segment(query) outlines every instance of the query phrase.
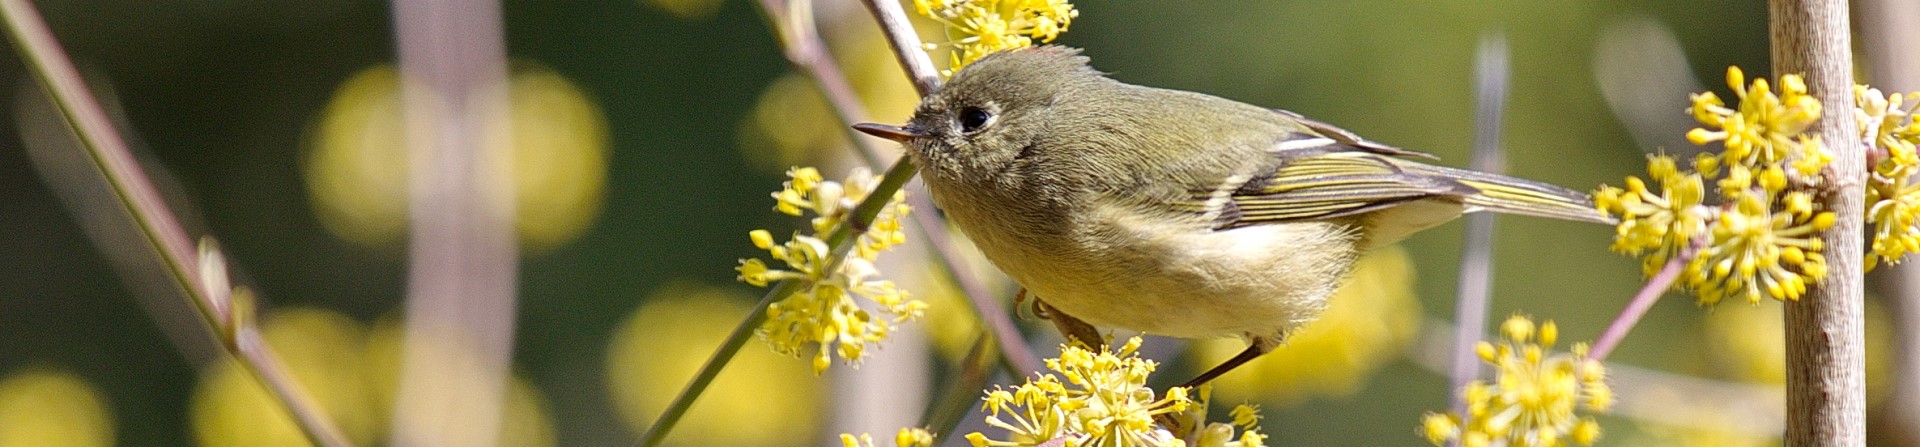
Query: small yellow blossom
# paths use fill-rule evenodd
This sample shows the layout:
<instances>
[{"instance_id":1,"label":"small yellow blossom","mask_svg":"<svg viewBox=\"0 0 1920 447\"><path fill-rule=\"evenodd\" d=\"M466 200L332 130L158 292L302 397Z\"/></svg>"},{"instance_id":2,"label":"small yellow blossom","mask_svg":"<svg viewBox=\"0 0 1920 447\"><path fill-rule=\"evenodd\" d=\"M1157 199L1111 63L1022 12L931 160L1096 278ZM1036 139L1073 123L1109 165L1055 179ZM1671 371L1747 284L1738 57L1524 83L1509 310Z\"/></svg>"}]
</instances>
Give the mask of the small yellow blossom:
<instances>
[{"instance_id":1,"label":"small yellow blossom","mask_svg":"<svg viewBox=\"0 0 1920 447\"><path fill-rule=\"evenodd\" d=\"M740 259L738 280L762 287L778 281L793 280L806 281L805 288L770 305L758 335L782 354L797 355L808 343L819 346L811 363L816 374L830 367L832 354L852 364L862 360L867 347L885 340L895 324L921 317L927 304L911 298L890 281L881 278L873 262L879 252L905 241L899 218L909 211L902 194L895 194L866 232L860 234L851 256L836 257L829 243L815 236L796 234L789 241L775 245L771 232L756 229L748 234L752 243L786 265L786 269L773 269L760 259ZM809 210L817 215L810 221L816 234L827 234L844 225L857 206L878 187L880 179L864 168L856 168L844 182L826 181L814 168L793 168L783 190L773 194L776 210L796 217ZM875 315L852 298L866 298L882 316Z\"/></svg>"},{"instance_id":2,"label":"small yellow blossom","mask_svg":"<svg viewBox=\"0 0 1920 447\"><path fill-rule=\"evenodd\" d=\"M1079 345L1063 345L1060 357L1045 361L1051 372L1041 373L1012 390L998 387L987 392L982 410L988 412L987 425L1008 431L1006 440L991 439L981 432L970 433L965 438L975 447L998 447L1056 445L1067 447L1094 446L1186 446L1185 442L1155 422L1156 415L1185 413L1194 402L1184 387L1169 388L1164 396L1157 396L1145 383L1158 363L1136 356L1142 338L1133 337L1114 351L1091 351ZM1263 445L1264 436L1250 429L1237 440L1232 439L1232 425L1214 424L1226 430L1223 437L1208 438L1199 445L1223 447L1250 447ZM1258 421L1257 409L1235 409L1236 421ZM1220 429L1210 426L1207 430L1211 433Z\"/></svg>"},{"instance_id":3,"label":"small yellow blossom","mask_svg":"<svg viewBox=\"0 0 1920 447\"><path fill-rule=\"evenodd\" d=\"M1691 114L1706 127L1693 129L1686 135L1692 143L1702 145L1719 140L1725 148L1722 158L1727 166L1740 165L1756 169L1788 161L1789 155L1803 151L1808 138L1800 135L1820 118L1821 105L1818 99L1807 94L1807 87L1799 76L1789 74L1780 77L1781 91L1776 96L1766 79L1755 79L1748 85L1739 67L1728 67L1727 83L1740 99L1737 109L1727 108L1718 96L1709 92L1691 95Z\"/></svg>"},{"instance_id":4,"label":"small yellow blossom","mask_svg":"<svg viewBox=\"0 0 1920 447\"><path fill-rule=\"evenodd\" d=\"M1710 240L1683 272L1685 284L1697 291L1701 305L1712 305L1729 296L1740 297L1756 303L1764 296L1782 300L1797 299L1806 292L1809 284L1824 279L1826 271L1822 242L1817 233L1833 226L1835 215L1831 212L1814 212L1810 193L1798 191L1785 194L1777 205L1768 203L1759 194L1745 194L1738 197L1734 207L1724 210L1711 228Z\"/></svg>"},{"instance_id":5,"label":"small yellow blossom","mask_svg":"<svg viewBox=\"0 0 1920 447\"><path fill-rule=\"evenodd\" d=\"M1194 442L1195 447L1264 447L1267 436L1258 431L1258 422L1262 418L1257 405L1244 404L1235 406L1229 414L1234 419L1232 423L1211 423L1201 430ZM1239 436L1235 436L1235 430L1239 428Z\"/></svg>"},{"instance_id":6,"label":"small yellow blossom","mask_svg":"<svg viewBox=\"0 0 1920 447\"><path fill-rule=\"evenodd\" d=\"M949 69L942 73L948 75L988 54L1005 50L1030 46L1037 41L1041 43L1050 42L1066 29L1079 12L1066 0L914 0L917 12L946 26L946 31L953 49ZM937 44L928 44L929 49L937 48Z\"/></svg>"},{"instance_id":7,"label":"small yellow blossom","mask_svg":"<svg viewBox=\"0 0 1920 447\"><path fill-rule=\"evenodd\" d=\"M1558 329L1550 320L1537 328L1528 317L1514 316L1501 325L1502 341L1498 343L1481 342L1478 347L1482 360L1496 367L1496 377L1492 383L1477 380L1470 383L1463 394L1468 409L1466 415L1429 413L1422 419L1420 434L1437 446L1456 439L1468 446L1491 445L1498 441L1514 446L1546 447L1563 445L1567 441L1581 445L1590 445L1600 437L1600 427L1592 417L1579 415L1577 410L1604 411L1612 404L1612 391L1605 381L1606 373L1602 363L1587 357L1585 344L1576 344L1570 353L1550 353Z\"/></svg>"},{"instance_id":8,"label":"small yellow blossom","mask_svg":"<svg viewBox=\"0 0 1920 447\"><path fill-rule=\"evenodd\" d=\"M1626 178L1626 189L1604 186L1595 194L1596 205L1603 211L1620 218L1612 250L1635 255L1651 251L1644 261L1645 274L1652 275L1691 243L1693 238L1705 232L1710 211L1702 205L1705 197L1704 181L1699 173L1682 174L1671 157L1662 155L1649 157L1649 174L1660 186L1660 193L1655 195L1639 177Z\"/></svg>"},{"instance_id":9,"label":"small yellow blossom","mask_svg":"<svg viewBox=\"0 0 1920 447\"><path fill-rule=\"evenodd\" d=\"M1920 101L1907 101L1919 97L1920 93L1883 95L1879 90L1857 85L1854 92L1858 108L1855 115L1864 142L1870 143L1869 160L1874 161L1866 190L1866 221L1873 225L1872 254L1865 259L1869 269L1880 262L1897 263L1907 254L1920 250L1920 229L1916 229L1916 220L1920 220L1920 185L1913 184L1912 177L1920 171L1920 155L1916 155L1916 144L1920 144L1920 123L1913 119L1913 113Z\"/></svg>"},{"instance_id":10,"label":"small yellow blossom","mask_svg":"<svg viewBox=\"0 0 1920 447\"><path fill-rule=\"evenodd\" d=\"M896 435L894 441L896 447L933 447L935 439L932 433L922 428L902 428ZM863 434L857 437L842 433L840 437L843 447L877 447L873 440L871 435Z\"/></svg>"}]
</instances>

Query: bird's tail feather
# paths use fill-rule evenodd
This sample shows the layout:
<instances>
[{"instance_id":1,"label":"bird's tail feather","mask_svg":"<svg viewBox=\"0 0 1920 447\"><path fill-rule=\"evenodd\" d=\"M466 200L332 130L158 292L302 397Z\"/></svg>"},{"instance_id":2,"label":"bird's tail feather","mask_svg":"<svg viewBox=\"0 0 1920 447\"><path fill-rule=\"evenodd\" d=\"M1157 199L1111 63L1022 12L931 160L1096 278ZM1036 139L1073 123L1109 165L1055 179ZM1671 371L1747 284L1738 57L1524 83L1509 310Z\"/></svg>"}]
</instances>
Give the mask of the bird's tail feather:
<instances>
[{"instance_id":1,"label":"bird's tail feather","mask_svg":"<svg viewBox=\"0 0 1920 447\"><path fill-rule=\"evenodd\" d=\"M1517 178L1475 171L1420 164L1412 168L1451 179L1477 190L1477 194L1469 194L1462 197L1463 203L1471 209L1479 209L1500 212L1568 220L1611 224L1616 222L1613 218L1597 209L1591 196L1585 193L1549 184Z\"/></svg>"}]
</instances>

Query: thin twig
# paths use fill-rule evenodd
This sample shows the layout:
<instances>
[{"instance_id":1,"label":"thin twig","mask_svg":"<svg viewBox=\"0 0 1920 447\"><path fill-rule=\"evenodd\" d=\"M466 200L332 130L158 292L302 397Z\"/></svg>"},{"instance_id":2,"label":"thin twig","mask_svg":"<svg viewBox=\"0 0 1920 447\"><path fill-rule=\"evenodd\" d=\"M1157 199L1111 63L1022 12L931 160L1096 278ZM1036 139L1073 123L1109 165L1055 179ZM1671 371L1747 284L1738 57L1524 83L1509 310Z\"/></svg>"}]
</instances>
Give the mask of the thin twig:
<instances>
[{"instance_id":1,"label":"thin twig","mask_svg":"<svg viewBox=\"0 0 1920 447\"><path fill-rule=\"evenodd\" d=\"M667 407L662 414L642 436L637 445L647 447L658 446L700 396L762 323L771 304L795 293L806 284L806 280L783 280L773 286L741 322L696 374L694 378ZM834 271L857 243L858 228L866 228L891 200L892 196L914 175L915 166L903 159L884 174L881 181L864 201L857 205L845 221L829 233L823 240L833 248L826 264L821 267L822 271Z\"/></svg>"},{"instance_id":2,"label":"thin twig","mask_svg":"<svg viewBox=\"0 0 1920 447\"><path fill-rule=\"evenodd\" d=\"M920 95L924 97L937 90L941 83L938 71L927 54L912 26L909 18L897 2L892 0L862 0L877 20L899 62Z\"/></svg>"},{"instance_id":3,"label":"thin twig","mask_svg":"<svg viewBox=\"0 0 1920 447\"><path fill-rule=\"evenodd\" d=\"M779 283L769 290L717 349L692 380L668 406L654 423L641 437L637 445L647 447L658 446L691 407L692 403L698 398L756 331L772 303L797 291L804 281L788 280Z\"/></svg>"},{"instance_id":4,"label":"thin twig","mask_svg":"<svg viewBox=\"0 0 1920 447\"><path fill-rule=\"evenodd\" d=\"M972 345L967 356L961 361L957 372L947 380L948 386L926 409L921 418L921 426L935 433L936 437L943 439L948 437L980 400L982 390L991 376L996 346L987 334L983 334Z\"/></svg>"},{"instance_id":5,"label":"thin twig","mask_svg":"<svg viewBox=\"0 0 1920 447\"><path fill-rule=\"evenodd\" d=\"M1483 333L1491 295L1493 229L1494 217L1491 213L1476 213L1466 217L1464 249L1459 274L1458 298L1455 315L1459 329L1456 333L1451 378L1452 406L1455 414L1467 414L1464 393L1467 386L1477 375L1479 363L1475 348ZM1483 34L1476 63L1476 85L1475 139L1470 166L1474 170L1497 173L1502 170L1500 130L1508 88L1508 50L1503 32Z\"/></svg>"},{"instance_id":6,"label":"thin twig","mask_svg":"<svg viewBox=\"0 0 1920 447\"><path fill-rule=\"evenodd\" d=\"M258 340L250 315L240 315L228 301L208 292L208 284L199 271L200 258L175 215L166 205L144 171L136 163L124 138L117 132L32 3L26 0L0 0L0 16L17 50L67 122L151 248L167 267L168 273L221 345L244 367L265 382L273 398L286 409L309 440L322 446L346 446L350 444L332 421L327 419L317 402L285 376L285 367L276 359L269 346Z\"/></svg>"},{"instance_id":7,"label":"thin twig","mask_svg":"<svg viewBox=\"0 0 1920 447\"><path fill-rule=\"evenodd\" d=\"M1697 241L1680 251L1671 259L1636 293L1622 313L1611 323L1597 340L1589 352L1589 358L1603 362L1653 305L1674 285L1680 273L1698 252L1700 247Z\"/></svg>"}]
</instances>

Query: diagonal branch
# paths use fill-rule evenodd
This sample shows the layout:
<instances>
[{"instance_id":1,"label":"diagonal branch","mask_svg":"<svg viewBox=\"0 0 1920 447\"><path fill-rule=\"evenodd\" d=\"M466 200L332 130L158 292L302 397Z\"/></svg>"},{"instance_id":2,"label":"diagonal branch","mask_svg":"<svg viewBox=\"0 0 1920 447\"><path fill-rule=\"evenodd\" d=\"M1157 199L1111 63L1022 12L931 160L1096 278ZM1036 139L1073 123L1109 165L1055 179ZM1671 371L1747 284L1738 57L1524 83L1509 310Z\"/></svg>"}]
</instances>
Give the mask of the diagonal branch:
<instances>
[{"instance_id":1,"label":"diagonal branch","mask_svg":"<svg viewBox=\"0 0 1920 447\"><path fill-rule=\"evenodd\" d=\"M265 385L277 402L285 407L310 441L323 446L350 446L336 425L326 417L317 402L294 382L267 344L260 340L248 308L236 309L226 287L224 262L211 250L198 252L173 212L168 209L145 172L136 163L124 138L117 132L30 0L0 0L0 19L31 72L46 91L140 231L182 293L199 312L202 320L229 354Z\"/></svg>"}]
</instances>

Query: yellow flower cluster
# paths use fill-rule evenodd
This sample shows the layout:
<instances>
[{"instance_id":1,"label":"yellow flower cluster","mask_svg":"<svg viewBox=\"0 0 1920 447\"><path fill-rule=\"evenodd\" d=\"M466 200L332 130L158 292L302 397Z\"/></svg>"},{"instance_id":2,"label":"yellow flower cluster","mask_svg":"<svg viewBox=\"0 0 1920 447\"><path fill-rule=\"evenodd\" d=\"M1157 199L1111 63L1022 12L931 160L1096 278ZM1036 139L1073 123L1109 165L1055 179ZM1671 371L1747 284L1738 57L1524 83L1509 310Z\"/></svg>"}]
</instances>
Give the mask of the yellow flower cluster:
<instances>
[{"instance_id":1,"label":"yellow flower cluster","mask_svg":"<svg viewBox=\"0 0 1920 447\"><path fill-rule=\"evenodd\" d=\"M770 232L756 229L749 234L753 243L787 265L790 270L773 269L760 259L742 259L737 269L740 280L762 288L775 281L791 280L806 281L803 289L772 304L758 335L782 354L796 354L807 344L819 345L811 366L817 375L831 366L830 351L850 363L860 362L867 346L879 343L889 335L894 324L920 317L927 304L909 298L907 293L881 277L873 262L879 252L905 241L900 218L910 211L902 193L896 193L866 231L858 235L858 242L850 255L838 257L824 239L800 233L785 243L775 244ZM773 194L778 212L798 216L809 210L817 215L811 222L816 234L828 234L846 223L856 207L879 185L880 179L864 168L856 168L844 182L825 181L814 168L793 168L783 190ZM871 300L885 317L876 317L853 299L856 295Z\"/></svg>"},{"instance_id":2,"label":"yellow flower cluster","mask_svg":"<svg viewBox=\"0 0 1920 447\"><path fill-rule=\"evenodd\" d=\"M1053 41L1079 13L1067 0L913 0L918 13L944 25L953 49L949 69L943 72L947 76L987 54L1009 49L1031 46L1036 40L1042 43ZM928 49L938 48L938 44L928 44Z\"/></svg>"},{"instance_id":3,"label":"yellow flower cluster","mask_svg":"<svg viewBox=\"0 0 1920 447\"><path fill-rule=\"evenodd\" d=\"M1550 447L1564 445L1563 439L1581 445L1590 445L1599 438L1602 430L1594 418L1577 414L1580 407L1590 411L1606 411L1614 400L1611 389L1605 382L1605 367L1598 361L1586 357L1586 344L1576 344L1570 353L1549 353L1557 339L1557 326L1550 320L1536 327L1530 318L1515 315L1502 323L1500 332L1505 339L1498 344L1482 342L1476 348L1481 359L1497 369L1494 383L1476 380L1467 386L1463 398L1467 406L1467 415L1429 413L1423 419L1421 431L1435 446L1457 439L1466 447L1501 445L1524 447Z\"/></svg>"},{"instance_id":4,"label":"yellow flower cluster","mask_svg":"<svg viewBox=\"0 0 1920 447\"><path fill-rule=\"evenodd\" d=\"M1707 127L1694 129L1687 134L1688 140L1700 146L1717 141L1723 142L1725 150L1721 157L1730 168L1756 167L1774 165L1787 160L1789 155L1803 152L1808 145L1819 145L1817 136L1804 135L1804 131L1820 118L1821 102L1807 94L1807 86L1798 75L1785 75L1780 78L1781 92L1776 96L1766 79L1757 79L1743 88L1746 83L1743 72L1737 67L1729 67L1726 80L1739 99L1738 110L1727 108L1719 97L1710 91L1691 95L1693 117Z\"/></svg>"},{"instance_id":5,"label":"yellow flower cluster","mask_svg":"<svg viewBox=\"0 0 1920 447\"><path fill-rule=\"evenodd\" d=\"M1661 188L1657 195L1638 177L1627 177L1627 189L1603 187L1595 194L1596 203L1601 210L1620 217L1612 250L1636 256L1651 251L1644 261L1644 270L1647 275L1652 275L1691 244L1693 238L1703 233L1711 210L1703 205L1705 191L1703 179L1696 173L1680 173L1673 158L1664 155L1649 157L1649 175Z\"/></svg>"},{"instance_id":6,"label":"yellow flower cluster","mask_svg":"<svg viewBox=\"0 0 1920 447\"><path fill-rule=\"evenodd\" d=\"M1739 67L1729 67L1727 81L1740 100L1736 108L1730 108L1712 92L1692 95L1691 115L1704 126L1688 132L1688 139L1696 144L1722 143L1723 151L1705 153L1693 160L1693 171L1683 170L1672 157L1650 156L1648 173L1661 187L1657 194L1638 178L1628 177L1625 189L1603 186L1596 194L1596 204L1601 210L1620 217L1613 249L1631 255L1646 255L1642 268L1650 276L1689 249L1699 249L1686 265L1679 283L1696 292L1701 304L1710 305L1732 295L1757 303L1764 295L1783 300L1799 299L1811 284L1825 278L1826 265L1818 233L1834 224L1833 212L1817 209L1810 191L1824 183L1826 166L1833 160L1816 136L1803 134L1820 117L1821 105L1797 75L1782 75L1778 95L1764 78L1747 83ZM1721 203L1706 204L1706 181L1712 180Z\"/></svg>"},{"instance_id":7,"label":"yellow flower cluster","mask_svg":"<svg viewBox=\"0 0 1920 447\"><path fill-rule=\"evenodd\" d=\"M1920 171L1920 156L1916 156L1916 144L1920 144L1920 125L1911 116L1920 102L1920 93L1883 95L1881 91L1858 85L1854 91L1857 107L1855 117L1864 141L1868 144L1872 170L1866 190L1866 221L1873 225L1872 255L1867 257L1866 264L1870 269L1879 262L1897 263L1908 253L1920 251L1920 232L1915 229L1920 218L1920 185L1912 184L1912 177Z\"/></svg>"},{"instance_id":8,"label":"yellow flower cluster","mask_svg":"<svg viewBox=\"0 0 1920 447\"><path fill-rule=\"evenodd\" d=\"M1697 292L1701 304L1715 304L1725 297L1744 297L1751 303L1757 303L1763 295L1784 299L1796 299L1807 292L1807 281L1823 279L1827 270L1818 233L1832 226L1836 216L1830 212L1815 212L1811 194L1803 191L1794 191L1784 195L1777 211L1770 208L1759 195L1747 194L1738 196L1736 205L1722 212L1713 226L1707 248L1686 267L1682 278Z\"/></svg>"},{"instance_id":9,"label":"yellow flower cluster","mask_svg":"<svg viewBox=\"0 0 1920 447\"><path fill-rule=\"evenodd\" d=\"M1136 356L1143 339L1135 336L1113 351L1094 352L1079 345L1063 346L1059 357L1044 362L1054 372L1041 374L1010 390L997 387L987 393L982 410L989 412L986 424L1008 431L1007 440L990 439L978 431L965 436L975 447L1054 446L1072 447L1089 446L1188 446L1186 441L1155 422L1155 417L1180 415L1196 404L1185 387L1170 388L1164 396L1157 396L1145 383L1158 363ZM1261 447L1265 437L1254 429L1259 417L1255 408L1247 407L1234 409L1235 424L1212 424L1200 433L1195 443L1203 447ZM1236 425L1246 430L1236 439L1233 433Z\"/></svg>"},{"instance_id":10,"label":"yellow flower cluster","mask_svg":"<svg viewBox=\"0 0 1920 447\"><path fill-rule=\"evenodd\" d=\"M894 442L896 447L932 447L935 442L933 434L925 429L917 428L903 428L895 435ZM840 438L844 447L877 447L870 435L864 434L857 437L843 433Z\"/></svg>"}]
</instances>

